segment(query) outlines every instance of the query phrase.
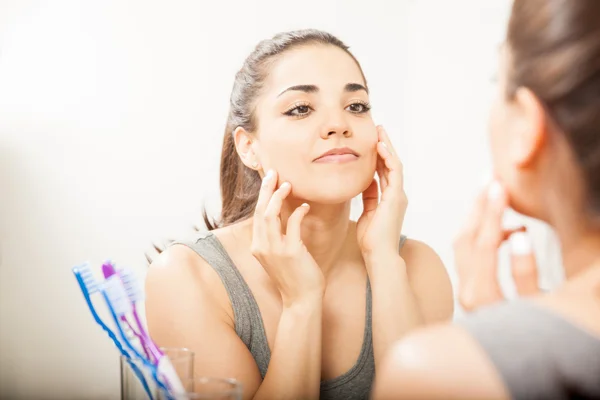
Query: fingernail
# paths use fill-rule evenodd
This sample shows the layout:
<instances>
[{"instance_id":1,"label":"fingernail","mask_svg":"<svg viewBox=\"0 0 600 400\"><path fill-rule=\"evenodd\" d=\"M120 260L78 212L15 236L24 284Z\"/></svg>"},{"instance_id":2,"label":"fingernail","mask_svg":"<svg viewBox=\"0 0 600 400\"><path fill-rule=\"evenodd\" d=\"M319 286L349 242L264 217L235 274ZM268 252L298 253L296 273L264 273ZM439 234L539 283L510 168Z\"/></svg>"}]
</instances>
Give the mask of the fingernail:
<instances>
[{"instance_id":1,"label":"fingernail","mask_svg":"<svg viewBox=\"0 0 600 400\"><path fill-rule=\"evenodd\" d=\"M270 180L273 176L274 174L273 170L269 170L265 176L264 175L262 185L265 186Z\"/></svg>"},{"instance_id":2,"label":"fingernail","mask_svg":"<svg viewBox=\"0 0 600 400\"><path fill-rule=\"evenodd\" d=\"M527 255L532 253L532 242L530 237L527 232L517 232L513 234L509 238L510 244L511 254L516 255Z\"/></svg>"},{"instance_id":3,"label":"fingernail","mask_svg":"<svg viewBox=\"0 0 600 400\"><path fill-rule=\"evenodd\" d=\"M494 201L499 199L502 195L504 190L501 184L497 181L493 181L490 185L488 189L488 196L489 200Z\"/></svg>"},{"instance_id":4,"label":"fingernail","mask_svg":"<svg viewBox=\"0 0 600 400\"><path fill-rule=\"evenodd\" d=\"M289 185L290 187L290 183L289 182L285 182L281 184L280 188L284 189L288 187Z\"/></svg>"},{"instance_id":5,"label":"fingernail","mask_svg":"<svg viewBox=\"0 0 600 400\"><path fill-rule=\"evenodd\" d=\"M390 155L391 153L389 149L385 143L383 142L378 142L382 144L384 150L383 151L383 157L386 157Z\"/></svg>"},{"instance_id":6,"label":"fingernail","mask_svg":"<svg viewBox=\"0 0 600 400\"><path fill-rule=\"evenodd\" d=\"M304 203L300 206L304 207L308 207L310 206L306 203Z\"/></svg>"}]
</instances>

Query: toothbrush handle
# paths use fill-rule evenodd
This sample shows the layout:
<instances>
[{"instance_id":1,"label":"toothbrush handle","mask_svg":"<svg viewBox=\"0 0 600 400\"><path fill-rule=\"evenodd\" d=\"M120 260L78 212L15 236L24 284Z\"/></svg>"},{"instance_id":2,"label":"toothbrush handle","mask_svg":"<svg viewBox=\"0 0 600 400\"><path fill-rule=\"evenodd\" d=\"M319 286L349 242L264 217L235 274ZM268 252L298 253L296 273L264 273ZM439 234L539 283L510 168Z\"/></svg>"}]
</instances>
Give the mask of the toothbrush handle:
<instances>
[{"instance_id":1,"label":"toothbrush handle","mask_svg":"<svg viewBox=\"0 0 600 400\"><path fill-rule=\"evenodd\" d=\"M123 347L112 330L109 329L94 311L91 311L97 323L99 324L112 340L119 350L123 356L125 356L128 363L141 383L150 400L154 400L153 399L152 393L144 376L141 370L131 361L131 357L127 351Z\"/></svg>"},{"instance_id":2,"label":"toothbrush handle","mask_svg":"<svg viewBox=\"0 0 600 400\"><path fill-rule=\"evenodd\" d=\"M130 359L127 359L127 362L130 367L134 372L138 379L141 383L150 400L154 400L153 399L152 393L142 372Z\"/></svg>"},{"instance_id":3,"label":"toothbrush handle","mask_svg":"<svg viewBox=\"0 0 600 400\"><path fill-rule=\"evenodd\" d=\"M144 338L141 334L137 332L129 322L129 321L125 316L121 316L121 320L127 325L132 332L138 339L146 356L146 358L153 362L157 361L156 358L153 359L150 354L146 344Z\"/></svg>"},{"instance_id":4,"label":"toothbrush handle","mask_svg":"<svg viewBox=\"0 0 600 400\"><path fill-rule=\"evenodd\" d=\"M133 314L134 318L139 330L140 335L143 339L144 345L148 347L149 350L152 354L154 358L157 366L159 361L165 354L159 349L157 347L152 340L144 328L143 324L137 312L136 305L132 303L133 309Z\"/></svg>"},{"instance_id":5,"label":"toothbrush handle","mask_svg":"<svg viewBox=\"0 0 600 400\"><path fill-rule=\"evenodd\" d=\"M122 321L120 319L116 314L110 299L104 289L101 293L106 303L110 313L117 327L118 332L124 342L137 358L141 359L141 360L150 370L155 381L160 388L168 391L168 388L161 381L158 376L156 366L143 357L135 348L130 342L126 336L121 324Z\"/></svg>"},{"instance_id":6,"label":"toothbrush handle","mask_svg":"<svg viewBox=\"0 0 600 400\"><path fill-rule=\"evenodd\" d=\"M169 359L155 344L146 331L136 309L135 303L132 303L132 313L140 332L141 336L145 339L145 343L149 348L150 352L155 356L157 371L161 371L161 375L169 389L167 390L185 391L180 379L176 371L173 367Z\"/></svg>"},{"instance_id":7,"label":"toothbrush handle","mask_svg":"<svg viewBox=\"0 0 600 400\"><path fill-rule=\"evenodd\" d=\"M90 297L80 277L76 276L77 280L84 295L85 300L92 315L96 323L104 330L123 356L125 356L129 365L130 365L136 375L141 382L146 392L151 400L153 399L152 394L148 385L145 378L137 366L131 362L131 358L128 352L124 349L122 345L114 333L102 320L96 312Z\"/></svg>"}]
</instances>

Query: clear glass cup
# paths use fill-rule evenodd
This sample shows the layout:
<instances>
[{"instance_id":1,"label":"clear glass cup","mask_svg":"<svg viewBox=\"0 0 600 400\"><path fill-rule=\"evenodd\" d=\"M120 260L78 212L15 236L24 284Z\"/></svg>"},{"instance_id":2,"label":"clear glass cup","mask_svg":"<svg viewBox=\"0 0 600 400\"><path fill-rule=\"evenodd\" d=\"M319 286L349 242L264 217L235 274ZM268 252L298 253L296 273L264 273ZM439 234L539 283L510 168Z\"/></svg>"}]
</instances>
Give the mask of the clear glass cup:
<instances>
[{"instance_id":1,"label":"clear glass cup","mask_svg":"<svg viewBox=\"0 0 600 400\"><path fill-rule=\"evenodd\" d=\"M198 399L207 400L242 400L242 386L240 382L234 379L203 377L198 377L181 381L186 390L186 393L177 393L171 392L167 395L164 391L159 391L159 395L158 399L163 400L194 400Z\"/></svg>"},{"instance_id":2,"label":"clear glass cup","mask_svg":"<svg viewBox=\"0 0 600 400\"><path fill-rule=\"evenodd\" d=\"M158 399L161 393L152 376L143 365L140 361L129 362L124 356L120 356L121 382L121 400L154 400ZM175 371L182 382L188 382L193 379L194 367L194 354L191 350L184 348L161 348L161 351L168 357ZM140 378L143 378L146 384L145 387Z\"/></svg>"}]
</instances>

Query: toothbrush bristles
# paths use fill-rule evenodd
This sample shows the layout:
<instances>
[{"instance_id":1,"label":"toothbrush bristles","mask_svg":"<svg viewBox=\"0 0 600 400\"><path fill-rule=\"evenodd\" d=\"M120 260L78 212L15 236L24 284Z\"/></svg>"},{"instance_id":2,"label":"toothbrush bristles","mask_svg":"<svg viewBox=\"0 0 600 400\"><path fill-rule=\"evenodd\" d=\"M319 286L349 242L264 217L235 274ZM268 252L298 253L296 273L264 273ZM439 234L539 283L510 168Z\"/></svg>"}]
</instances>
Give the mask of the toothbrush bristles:
<instances>
[{"instance_id":1,"label":"toothbrush bristles","mask_svg":"<svg viewBox=\"0 0 600 400\"><path fill-rule=\"evenodd\" d=\"M117 275L112 276L104 281L104 290L111 303L113 308L118 317L125 315L131 311L131 303L129 299L121 281Z\"/></svg>"},{"instance_id":2,"label":"toothbrush bristles","mask_svg":"<svg viewBox=\"0 0 600 400\"><path fill-rule=\"evenodd\" d=\"M86 264L72 268L74 272L79 274L87 290L90 295L98 291L99 289L98 283L95 278L91 270L90 265L86 263Z\"/></svg>"},{"instance_id":3,"label":"toothbrush bristles","mask_svg":"<svg viewBox=\"0 0 600 400\"><path fill-rule=\"evenodd\" d=\"M119 275L123 284L123 286L128 296L132 303L135 303L143 300L143 293L139 284L131 270L125 269L119 269Z\"/></svg>"}]
</instances>

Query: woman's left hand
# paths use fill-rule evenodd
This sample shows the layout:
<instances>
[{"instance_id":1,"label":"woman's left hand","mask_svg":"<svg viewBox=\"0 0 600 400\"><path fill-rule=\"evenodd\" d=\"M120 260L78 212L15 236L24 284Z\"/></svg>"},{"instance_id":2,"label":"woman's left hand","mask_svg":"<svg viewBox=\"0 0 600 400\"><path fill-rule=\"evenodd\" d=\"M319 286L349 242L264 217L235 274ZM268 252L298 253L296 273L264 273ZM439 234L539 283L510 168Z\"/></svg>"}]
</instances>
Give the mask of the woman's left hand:
<instances>
[{"instance_id":1,"label":"woman's left hand","mask_svg":"<svg viewBox=\"0 0 600 400\"><path fill-rule=\"evenodd\" d=\"M381 196L379 200L379 185L374 178L371 184L363 193L363 202L364 210L357 223L357 239L364 258L368 259L375 255L387 254L392 255L398 255L399 244L403 222L408 203L403 184L403 167L384 129L379 125L377 149L378 156L377 165L377 173L381 187Z\"/></svg>"},{"instance_id":2,"label":"woman's left hand","mask_svg":"<svg viewBox=\"0 0 600 400\"><path fill-rule=\"evenodd\" d=\"M508 194L499 181L494 181L485 191L480 194L468 221L462 231L457 237L454 244L455 264L459 276L458 299L464 311L472 311L480 307L490 305L505 299L498 278L498 252L501 245L508 239L511 243L511 271L515 286L519 295L528 296L539 293L537 264L529 235L524 227L507 230L503 228L502 222L504 213L508 206Z\"/></svg>"}]
</instances>

